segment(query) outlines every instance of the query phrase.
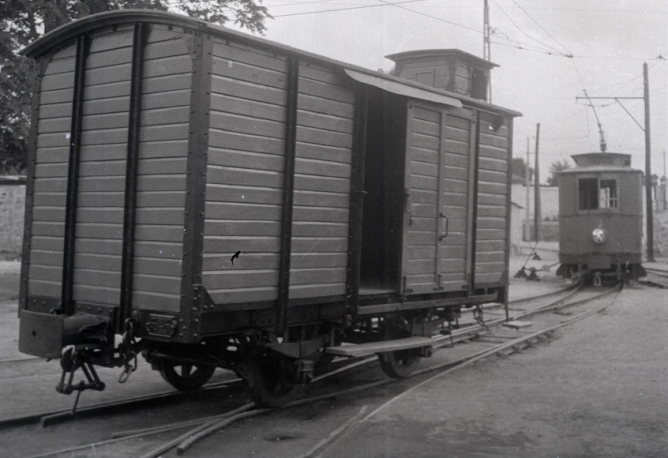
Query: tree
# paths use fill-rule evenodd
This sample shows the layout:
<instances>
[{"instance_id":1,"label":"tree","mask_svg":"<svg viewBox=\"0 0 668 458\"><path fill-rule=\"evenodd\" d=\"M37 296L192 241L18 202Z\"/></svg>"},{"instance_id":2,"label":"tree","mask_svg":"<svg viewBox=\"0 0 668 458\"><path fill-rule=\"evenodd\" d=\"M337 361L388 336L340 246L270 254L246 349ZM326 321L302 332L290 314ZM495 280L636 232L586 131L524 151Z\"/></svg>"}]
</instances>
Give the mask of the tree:
<instances>
[{"instance_id":1,"label":"tree","mask_svg":"<svg viewBox=\"0 0 668 458\"><path fill-rule=\"evenodd\" d=\"M552 163L549 169L549 176L547 180L548 186L558 186L558 174L559 172L570 168L570 163L565 159L561 161L559 160Z\"/></svg>"},{"instance_id":2,"label":"tree","mask_svg":"<svg viewBox=\"0 0 668 458\"><path fill-rule=\"evenodd\" d=\"M255 33L262 34L266 29L264 24L265 18L271 18L266 7L261 5L262 0L41 0L2 0L0 7L0 173L19 173L26 168L27 140L30 128L30 101L32 94L32 85L37 71L35 63L30 59L18 55L18 51L45 33L74 20L96 13L122 9L150 9L167 11L171 4L191 17L223 25L234 19L234 23Z\"/></svg>"},{"instance_id":3,"label":"tree","mask_svg":"<svg viewBox=\"0 0 668 458\"><path fill-rule=\"evenodd\" d=\"M512 165L512 173L514 177L519 177L526 180L526 162L524 158L518 157L520 158L512 158L511 167ZM533 177L534 169L530 167L529 169L529 173L530 181Z\"/></svg>"}]
</instances>

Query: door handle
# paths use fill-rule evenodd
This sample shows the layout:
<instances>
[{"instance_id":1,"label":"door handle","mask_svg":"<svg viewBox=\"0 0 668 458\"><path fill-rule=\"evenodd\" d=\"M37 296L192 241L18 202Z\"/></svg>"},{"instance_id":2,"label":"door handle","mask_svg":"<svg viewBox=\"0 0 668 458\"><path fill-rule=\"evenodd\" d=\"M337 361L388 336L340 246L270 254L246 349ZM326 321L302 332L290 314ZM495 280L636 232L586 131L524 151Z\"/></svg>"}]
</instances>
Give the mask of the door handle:
<instances>
[{"instance_id":1,"label":"door handle","mask_svg":"<svg viewBox=\"0 0 668 458\"><path fill-rule=\"evenodd\" d=\"M441 241L448 236L449 225L449 221L446 215L442 213L440 213L440 217L444 222L444 231L443 229L442 234L439 238L439 241Z\"/></svg>"}]
</instances>

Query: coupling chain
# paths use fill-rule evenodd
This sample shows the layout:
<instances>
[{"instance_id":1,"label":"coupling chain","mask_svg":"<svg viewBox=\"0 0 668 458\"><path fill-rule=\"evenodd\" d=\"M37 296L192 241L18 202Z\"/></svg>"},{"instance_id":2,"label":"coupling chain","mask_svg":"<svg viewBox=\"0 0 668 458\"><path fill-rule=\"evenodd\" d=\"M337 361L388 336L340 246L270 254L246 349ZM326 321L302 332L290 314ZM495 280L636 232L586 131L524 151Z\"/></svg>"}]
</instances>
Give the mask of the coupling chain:
<instances>
[{"instance_id":1,"label":"coupling chain","mask_svg":"<svg viewBox=\"0 0 668 458\"><path fill-rule=\"evenodd\" d=\"M487 329L487 326L484 321L484 312L481 304L477 304L474 309L473 312L473 316L475 320L478 324L486 329Z\"/></svg>"},{"instance_id":2,"label":"coupling chain","mask_svg":"<svg viewBox=\"0 0 668 458\"><path fill-rule=\"evenodd\" d=\"M136 371L138 364L137 353L132 350L133 345L137 344L135 337L135 321L129 318L125 322L124 327L124 331L121 342L119 345L119 355L122 360L122 363L124 368L119 377L118 382L121 383L125 383L129 378L132 372Z\"/></svg>"}]
</instances>

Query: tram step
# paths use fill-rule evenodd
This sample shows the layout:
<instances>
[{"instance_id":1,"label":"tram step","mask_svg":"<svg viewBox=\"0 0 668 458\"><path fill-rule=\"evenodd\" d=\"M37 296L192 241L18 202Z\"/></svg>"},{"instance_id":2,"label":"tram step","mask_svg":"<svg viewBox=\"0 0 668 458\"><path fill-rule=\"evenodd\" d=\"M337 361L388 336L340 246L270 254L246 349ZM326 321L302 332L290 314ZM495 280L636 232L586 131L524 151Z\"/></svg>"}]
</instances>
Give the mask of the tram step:
<instances>
[{"instance_id":1,"label":"tram step","mask_svg":"<svg viewBox=\"0 0 668 458\"><path fill-rule=\"evenodd\" d=\"M432 346L434 342L430 338L417 336L407 338L354 345L346 345L326 348L326 353L339 356L354 357L377 353L381 353Z\"/></svg>"},{"instance_id":2,"label":"tram step","mask_svg":"<svg viewBox=\"0 0 668 458\"><path fill-rule=\"evenodd\" d=\"M502 323L502 326L517 330L521 329L522 328L531 327L532 323L531 322L515 320L516 321L511 321Z\"/></svg>"}]
</instances>

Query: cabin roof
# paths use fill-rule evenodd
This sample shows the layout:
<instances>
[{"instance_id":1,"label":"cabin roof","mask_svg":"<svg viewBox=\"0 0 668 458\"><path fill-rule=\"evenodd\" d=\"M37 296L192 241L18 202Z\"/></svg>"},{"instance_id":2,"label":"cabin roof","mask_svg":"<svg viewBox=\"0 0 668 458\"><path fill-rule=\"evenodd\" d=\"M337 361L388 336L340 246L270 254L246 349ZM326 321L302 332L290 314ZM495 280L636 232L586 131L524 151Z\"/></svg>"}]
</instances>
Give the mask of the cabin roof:
<instances>
[{"instance_id":1,"label":"cabin roof","mask_svg":"<svg viewBox=\"0 0 668 458\"><path fill-rule=\"evenodd\" d=\"M638 172L638 170L631 168L631 154L608 152L590 152L571 156L576 163L576 167L563 170L558 173L561 174L584 173L601 172Z\"/></svg>"},{"instance_id":2,"label":"cabin roof","mask_svg":"<svg viewBox=\"0 0 668 458\"><path fill-rule=\"evenodd\" d=\"M563 170L557 173L558 175L577 174L602 173L608 172L623 173L644 173L640 170L629 167L609 165L593 165L591 166L580 166Z\"/></svg>"},{"instance_id":3,"label":"cabin roof","mask_svg":"<svg viewBox=\"0 0 668 458\"><path fill-rule=\"evenodd\" d=\"M211 23L183 15L153 10L117 10L93 15L64 25L39 38L20 52L25 55L32 58L37 58L59 48L79 35L103 28L140 22L164 24L190 29L200 33L207 33L217 37L226 38L234 38L240 41L273 50L279 50L288 55L297 55L364 74L423 91L457 99L467 106L496 113L502 113L513 117L522 116L520 112L491 104L487 102L436 88L412 81L378 72L298 49L269 40L233 30Z\"/></svg>"},{"instance_id":4,"label":"cabin roof","mask_svg":"<svg viewBox=\"0 0 668 458\"><path fill-rule=\"evenodd\" d=\"M412 59L441 58L448 56L454 56L473 63L485 69L491 69L499 66L499 65L464 51L450 48L451 49L435 49L415 50L396 53L384 56L387 58L396 62Z\"/></svg>"}]
</instances>

